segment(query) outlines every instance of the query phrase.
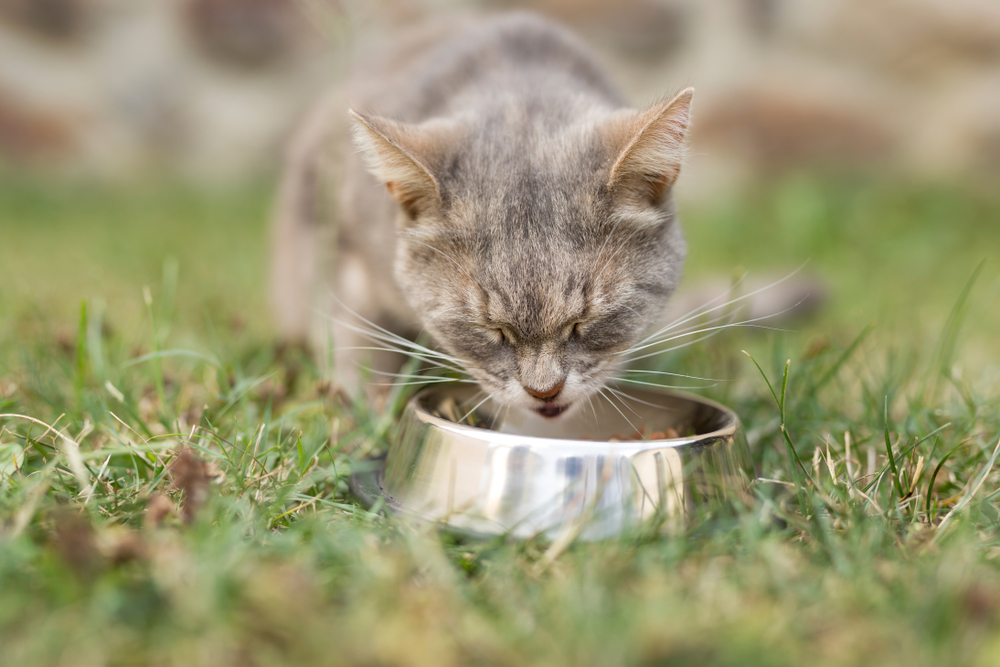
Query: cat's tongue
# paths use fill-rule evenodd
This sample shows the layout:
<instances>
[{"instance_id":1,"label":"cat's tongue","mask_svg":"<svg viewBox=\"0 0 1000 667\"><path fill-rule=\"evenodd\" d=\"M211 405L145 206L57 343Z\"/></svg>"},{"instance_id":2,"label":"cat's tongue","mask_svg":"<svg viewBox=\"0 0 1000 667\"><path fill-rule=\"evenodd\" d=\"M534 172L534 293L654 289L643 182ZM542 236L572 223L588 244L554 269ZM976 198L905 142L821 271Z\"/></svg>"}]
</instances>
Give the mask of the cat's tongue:
<instances>
[{"instance_id":1,"label":"cat's tongue","mask_svg":"<svg viewBox=\"0 0 1000 667\"><path fill-rule=\"evenodd\" d=\"M557 417L565 411L568 406L563 406L547 403L543 407L536 409L537 412L544 417L551 418Z\"/></svg>"}]
</instances>

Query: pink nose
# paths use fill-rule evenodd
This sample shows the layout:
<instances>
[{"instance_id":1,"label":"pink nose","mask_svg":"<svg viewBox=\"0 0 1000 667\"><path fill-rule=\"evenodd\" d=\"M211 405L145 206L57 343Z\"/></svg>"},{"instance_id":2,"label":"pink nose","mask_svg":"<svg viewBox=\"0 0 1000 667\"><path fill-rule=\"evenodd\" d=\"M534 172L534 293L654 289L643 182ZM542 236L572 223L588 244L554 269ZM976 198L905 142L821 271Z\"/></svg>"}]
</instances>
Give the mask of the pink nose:
<instances>
[{"instance_id":1,"label":"pink nose","mask_svg":"<svg viewBox=\"0 0 1000 667\"><path fill-rule=\"evenodd\" d=\"M540 391L525 387L524 388L527 393L536 398L543 400L550 400L555 398L560 392L564 385L564 380L545 391Z\"/></svg>"}]
</instances>

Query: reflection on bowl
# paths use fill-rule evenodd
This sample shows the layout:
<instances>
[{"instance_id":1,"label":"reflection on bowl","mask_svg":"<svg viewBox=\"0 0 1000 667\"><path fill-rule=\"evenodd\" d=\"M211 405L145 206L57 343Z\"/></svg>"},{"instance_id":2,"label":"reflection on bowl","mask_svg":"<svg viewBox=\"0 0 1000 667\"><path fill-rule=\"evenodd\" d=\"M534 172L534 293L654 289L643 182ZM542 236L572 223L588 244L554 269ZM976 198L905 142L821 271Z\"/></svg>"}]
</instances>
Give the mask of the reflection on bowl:
<instances>
[{"instance_id":1,"label":"reflection on bowl","mask_svg":"<svg viewBox=\"0 0 1000 667\"><path fill-rule=\"evenodd\" d=\"M455 422L454 405L459 408L458 420L474 405L475 386L443 384L421 391L408 403L397 435L386 457L372 469L352 475L351 490L369 506L380 498L396 513L416 519L437 522L452 530L484 536L505 534L517 538L540 536L552 539L565 531L574 531L583 540L615 537L652 521L667 529L701 504L744 493L754 475L740 420L730 409L703 398L681 392L628 390L631 399L617 404L596 396L591 404L554 421L525 411L483 404L469 418L477 427ZM679 434L676 438L654 440L636 439L641 433L672 432Z\"/></svg>"}]
</instances>

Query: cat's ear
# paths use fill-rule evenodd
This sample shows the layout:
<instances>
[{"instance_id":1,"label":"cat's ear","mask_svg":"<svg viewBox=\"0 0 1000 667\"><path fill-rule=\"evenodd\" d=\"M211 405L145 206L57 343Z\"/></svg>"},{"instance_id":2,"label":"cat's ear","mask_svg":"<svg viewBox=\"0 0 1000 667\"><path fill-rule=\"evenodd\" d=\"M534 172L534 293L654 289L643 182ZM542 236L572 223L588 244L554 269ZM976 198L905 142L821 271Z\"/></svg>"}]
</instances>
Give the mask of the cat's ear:
<instances>
[{"instance_id":1,"label":"cat's ear","mask_svg":"<svg viewBox=\"0 0 1000 667\"><path fill-rule=\"evenodd\" d=\"M418 127L375 116L364 116L351 109L349 112L355 121L354 130L355 143L363 153L365 161L370 171L381 181L411 219L415 219L421 212L441 201L441 192L438 182L421 156L429 137Z\"/></svg>"},{"instance_id":2,"label":"cat's ear","mask_svg":"<svg viewBox=\"0 0 1000 667\"><path fill-rule=\"evenodd\" d=\"M621 149L611 167L607 185L612 192L625 192L653 203L659 202L678 177L685 153L684 140L690 123L693 88L687 88L672 98L654 105L648 109L623 120L615 129L616 143Z\"/></svg>"}]
</instances>

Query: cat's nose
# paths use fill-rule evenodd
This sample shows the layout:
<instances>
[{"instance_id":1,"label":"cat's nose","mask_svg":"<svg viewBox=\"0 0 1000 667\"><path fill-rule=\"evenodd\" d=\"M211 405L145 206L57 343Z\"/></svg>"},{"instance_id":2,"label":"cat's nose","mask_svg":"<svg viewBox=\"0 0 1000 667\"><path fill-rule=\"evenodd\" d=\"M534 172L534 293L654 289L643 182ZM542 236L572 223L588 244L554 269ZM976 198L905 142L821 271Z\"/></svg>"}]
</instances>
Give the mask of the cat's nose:
<instances>
[{"instance_id":1,"label":"cat's nose","mask_svg":"<svg viewBox=\"0 0 1000 667\"><path fill-rule=\"evenodd\" d=\"M565 380L562 380L548 390L541 391L529 388L526 385L524 388L527 393L536 398L543 400L552 400L559 394L564 385Z\"/></svg>"}]
</instances>

